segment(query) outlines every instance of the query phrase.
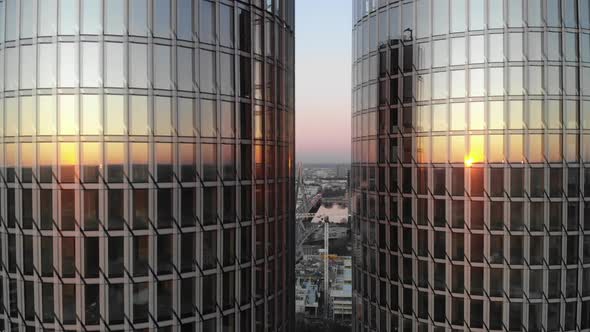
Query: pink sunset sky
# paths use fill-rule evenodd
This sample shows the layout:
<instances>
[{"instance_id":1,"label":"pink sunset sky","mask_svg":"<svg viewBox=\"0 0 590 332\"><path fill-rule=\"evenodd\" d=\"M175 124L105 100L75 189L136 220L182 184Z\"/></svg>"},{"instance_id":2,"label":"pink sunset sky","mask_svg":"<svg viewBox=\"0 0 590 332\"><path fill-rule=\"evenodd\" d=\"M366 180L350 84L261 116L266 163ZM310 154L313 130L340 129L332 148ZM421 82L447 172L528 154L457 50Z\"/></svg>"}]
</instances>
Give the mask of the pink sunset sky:
<instances>
[{"instance_id":1,"label":"pink sunset sky","mask_svg":"<svg viewBox=\"0 0 590 332\"><path fill-rule=\"evenodd\" d=\"M334 0L297 0L296 6L296 162L311 163L350 163L351 83L351 5L350 1Z\"/></svg>"}]
</instances>

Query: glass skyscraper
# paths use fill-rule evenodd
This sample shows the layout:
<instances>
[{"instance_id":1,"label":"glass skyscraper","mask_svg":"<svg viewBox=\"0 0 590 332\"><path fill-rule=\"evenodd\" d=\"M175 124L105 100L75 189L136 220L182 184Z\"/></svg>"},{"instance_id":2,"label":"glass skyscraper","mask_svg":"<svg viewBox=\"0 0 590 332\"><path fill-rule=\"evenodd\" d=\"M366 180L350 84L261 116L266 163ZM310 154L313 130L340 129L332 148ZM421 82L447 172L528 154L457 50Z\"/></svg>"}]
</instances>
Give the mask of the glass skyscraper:
<instances>
[{"instance_id":1,"label":"glass skyscraper","mask_svg":"<svg viewBox=\"0 0 590 332\"><path fill-rule=\"evenodd\" d=\"M287 331L292 326L294 246L294 0L0 0L0 330L5 331L131 331Z\"/></svg>"},{"instance_id":2,"label":"glass skyscraper","mask_svg":"<svg viewBox=\"0 0 590 332\"><path fill-rule=\"evenodd\" d=\"M354 286L355 331L439 331L460 330L564 331L590 330L590 0L353 0L352 210L355 247Z\"/></svg>"}]
</instances>

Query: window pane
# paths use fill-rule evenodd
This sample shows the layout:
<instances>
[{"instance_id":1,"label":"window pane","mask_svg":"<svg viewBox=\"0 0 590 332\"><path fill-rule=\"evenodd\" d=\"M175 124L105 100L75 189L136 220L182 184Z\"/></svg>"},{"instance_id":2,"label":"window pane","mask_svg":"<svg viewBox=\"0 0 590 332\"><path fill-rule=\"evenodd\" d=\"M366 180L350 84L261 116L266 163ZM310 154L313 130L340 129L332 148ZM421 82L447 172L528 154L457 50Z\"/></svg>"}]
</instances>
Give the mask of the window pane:
<instances>
[{"instance_id":1,"label":"window pane","mask_svg":"<svg viewBox=\"0 0 590 332\"><path fill-rule=\"evenodd\" d=\"M36 29L36 21L33 16L33 8L34 0L21 0L20 25L20 37L21 39L25 38L29 38L33 37L33 34Z\"/></svg>"},{"instance_id":2,"label":"window pane","mask_svg":"<svg viewBox=\"0 0 590 332\"><path fill-rule=\"evenodd\" d=\"M512 0L508 1L508 16L509 14L508 22L508 26L511 27L521 27L522 25L522 7L523 5L522 0Z\"/></svg>"},{"instance_id":3,"label":"window pane","mask_svg":"<svg viewBox=\"0 0 590 332\"><path fill-rule=\"evenodd\" d=\"M464 97L466 93L465 78L465 70L456 70L451 72L451 85L452 89L451 96L453 98Z\"/></svg>"},{"instance_id":4,"label":"window pane","mask_svg":"<svg viewBox=\"0 0 590 332\"><path fill-rule=\"evenodd\" d=\"M538 33L530 32L528 34L528 49L527 56L529 60L538 61L542 60L543 53L542 44L542 33Z\"/></svg>"},{"instance_id":5,"label":"window pane","mask_svg":"<svg viewBox=\"0 0 590 332\"><path fill-rule=\"evenodd\" d=\"M59 16L60 20L59 25L59 35L71 35L76 34L78 28L78 24L77 5L77 1L73 0L60 0L59 2L60 6L59 11Z\"/></svg>"},{"instance_id":6,"label":"window pane","mask_svg":"<svg viewBox=\"0 0 590 332\"><path fill-rule=\"evenodd\" d=\"M215 28L216 24L215 15L215 10L214 3L205 0L201 0L199 10L200 14L199 19L199 40L204 43L214 44L215 40Z\"/></svg>"},{"instance_id":7,"label":"window pane","mask_svg":"<svg viewBox=\"0 0 590 332\"><path fill-rule=\"evenodd\" d=\"M493 101L488 104L489 111L488 109L489 119L489 129L504 129L505 125L504 120L504 109L502 101Z\"/></svg>"},{"instance_id":8,"label":"window pane","mask_svg":"<svg viewBox=\"0 0 590 332\"><path fill-rule=\"evenodd\" d=\"M528 117L529 129L543 129L543 102L536 100L529 101Z\"/></svg>"},{"instance_id":9,"label":"window pane","mask_svg":"<svg viewBox=\"0 0 590 332\"><path fill-rule=\"evenodd\" d=\"M470 63L483 63L484 61L484 49L485 51L484 42L484 36L471 36L470 39Z\"/></svg>"},{"instance_id":10,"label":"window pane","mask_svg":"<svg viewBox=\"0 0 590 332\"><path fill-rule=\"evenodd\" d=\"M38 36L50 36L55 34L57 30L57 0L45 0L38 2L38 7L37 9L39 13L44 13L44 15L39 15Z\"/></svg>"},{"instance_id":11,"label":"window pane","mask_svg":"<svg viewBox=\"0 0 590 332\"><path fill-rule=\"evenodd\" d=\"M82 52L81 61L82 87L98 87L100 84L100 75L99 54L99 50L98 43L83 42L81 45Z\"/></svg>"},{"instance_id":12,"label":"window pane","mask_svg":"<svg viewBox=\"0 0 590 332\"><path fill-rule=\"evenodd\" d=\"M155 88L162 89L170 89L171 83L171 66L170 51L170 47L166 46L158 45L154 45L154 72Z\"/></svg>"},{"instance_id":13,"label":"window pane","mask_svg":"<svg viewBox=\"0 0 590 332\"><path fill-rule=\"evenodd\" d=\"M31 89L35 87L35 50L34 46L31 45L27 46L20 46L20 55L21 59L20 63L20 89Z\"/></svg>"},{"instance_id":14,"label":"window pane","mask_svg":"<svg viewBox=\"0 0 590 332\"><path fill-rule=\"evenodd\" d=\"M139 44L131 43L129 46L129 58L134 60L129 62L130 68L129 67L130 79L130 86L138 88L147 88L148 84L147 71L147 45L143 44Z\"/></svg>"},{"instance_id":15,"label":"window pane","mask_svg":"<svg viewBox=\"0 0 590 332\"><path fill-rule=\"evenodd\" d=\"M76 67L77 58L75 52L74 43L59 43L59 87L72 87L76 86L78 82L77 78Z\"/></svg>"},{"instance_id":16,"label":"window pane","mask_svg":"<svg viewBox=\"0 0 590 332\"><path fill-rule=\"evenodd\" d=\"M39 135L55 135L57 126L56 123L56 100L55 96L39 96L38 99L39 128Z\"/></svg>"},{"instance_id":17,"label":"window pane","mask_svg":"<svg viewBox=\"0 0 590 332\"><path fill-rule=\"evenodd\" d=\"M60 95L58 99L59 109L59 135L74 135L78 133L77 109L76 104L76 97L72 95Z\"/></svg>"},{"instance_id":18,"label":"window pane","mask_svg":"<svg viewBox=\"0 0 590 332\"><path fill-rule=\"evenodd\" d=\"M17 90L18 88L19 65L18 64L18 52L17 54L18 49L13 47L14 48L9 48L5 49L5 75L4 80L5 78L5 90Z\"/></svg>"},{"instance_id":19,"label":"window pane","mask_svg":"<svg viewBox=\"0 0 590 332\"><path fill-rule=\"evenodd\" d=\"M171 98L167 97L154 97L154 115L155 135L171 135L172 123Z\"/></svg>"},{"instance_id":20,"label":"window pane","mask_svg":"<svg viewBox=\"0 0 590 332\"><path fill-rule=\"evenodd\" d=\"M56 82L56 70L55 66L56 58L56 49L55 44L39 44L39 48L38 79L38 88L50 88L55 86Z\"/></svg>"},{"instance_id":21,"label":"window pane","mask_svg":"<svg viewBox=\"0 0 590 332\"><path fill-rule=\"evenodd\" d=\"M82 135L100 135L102 126L100 107L100 99L98 95L81 95L81 101L82 105L81 120L82 125L81 132Z\"/></svg>"},{"instance_id":22,"label":"window pane","mask_svg":"<svg viewBox=\"0 0 590 332\"><path fill-rule=\"evenodd\" d=\"M490 34L488 42L489 56L489 62L503 62L504 56L504 47L503 49L504 35L502 34Z\"/></svg>"},{"instance_id":23,"label":"window pane","mask_svg":"<svg viewBox=\"0 0 590 332\"><path fill-rule=\"evenodd\" d=\"M105 16L105 26L104 33L107 34L119 35L123 35L125 30L124 21L124 8L125 2L118 0L104 0Z\"/></svg>"},{"instance_id":24,"label":"window pane","mask_svg":"<svg viewBox=\"0 0 590 332\"><path fill-rule=\"evenodd\" d=\"M14 125L18 123L18 98L5 98L5 121L6 121L5 125L6 127L4 132L6 136L18 136L18 125Z\"/></svg>"},{"instance_id":25,"label":"window pane","mask_svg":"<svg viewBox=\"0 0 590 332\"><path fill-rule=\"evenodd\" d=\"M170 0L154 0L153 7L154 7L153 20L153 24L154 36L159 37L166 38L170 38L170 21L171 15Z\"/></svg>"},{"instance_id":26,"label":"window pane","mask_svg":"<svg viewBox=\"0 0 590 332\"><path fill-rule=\"evenodd\" d=\"M461 32L466 30L466 0L451 0L451 12L452 16L451 21L452 23L451 28L451 32Z\"/></svg>"},{"instance_id":27,"label":"window pane","mask_svg":"<svg viewBox=\"0 0 590 332\"><path fill-rule=\"evenodd\" d=\"M521 101L510 101L509 104L509 128L512 129L522 129L523 127L523 102Z\"/></svg>"},{"instance_id":28,"label":"window pane","mask_svg":"<svg viewBox=\"0 0 590 332\"><path fill-rule=\"evenodd\" d=\"M215 92L216 81L215 74L215 59L214 57L215 53L210 51L202 50L200 52L200 80L199 80L201 92L211 93Z\"/></svg>"},{"instance_id":29,"label":"window pane","mask_svg":"<svg viewBox=\"0 0 590 332\"><path fill-rule=\"evenodd\" d=\"M122 43L117 43L105 42L104 45L105 79L104 83L106 87L124 87L124 81L125 81L123 45Z\"/></svg>"},{"instance_id":30,"label":"window pane","mask_svg":"<svg viewBox=\"0 0 590 332\"><path fill-rule=\"evenodd\" d=\"M193 99L183 98L178 98L178 105L177 109L178 115L178 134L181 136L194 136L194 122L193 118L194 114L193 109Z\"/></svg>"},{"instance_id":31,"label":"window pane","mask_svg":"<svg viewBox=\"0 0 590 332\"><path fill-rule=\"evenodd\" d=\"M494 96L500 96L504 94L504 72L503 68L489 68L489 95Z\"/></svg>"},{"instance_id":32,"label":"window pane","mask_svg":"<svg viewBox=\"0 0 590 332\"><path fill-rule=\"evenodd\" d=\"M448 109L446 104L438 104L432 106L432 113L433 119L436 119L433 124L433 126L432 130L435 131L444 131L448 130Z\"/></svg>"},{"instance_id":33,"label":"window pane","mask_svg":"<svg viewBox=\"0 0 590 332\"><path fill-rule=\"evenodd\" d=\"M512 95L522 95L523 93L523 67L510 67L509 70L509 78L510 82L509 89L509 94Z\"/></svg>"},{"instance_id":34,"label":"window pane","mask_svg":"<svg viewBox=\"0 0 590 332\"><path fill-rule=\"evenodd\" d=\"M143 96L130 96L129 117L131 122L130 127L130 135L148 135L148 106L147 97Z\"/></svg>"},{"instance_id":35,"label":"window pane","mask_svg":"<svg viewBox=\"0 0 590 332\"><path fill-rule=\"evenodd\" d=\"M529 81L528 93L531 95L539 95L543 94L543 85L542 87L543 80L543 76L542 67L536 66L529 66L528 69L528 83Z\"/></svg>"},{"instance_id":36,"label":"window pane","mask_svg":"<svg viewBox=\"0 0 590 332\"><path fill-rule=\"evenodd\" d=\"M470 72L470 96L483 96L484 94L484 70L482 69L471 69Z\"/></svg>"},{"instance_id":37,"label":"window pane","mask_svg":"<svg viewBox=\"0 0 590 332\"><path fill-rule=\"evenodd\" d=\"M503 0L489 0L489 20L488 24L489 28L502 28L504 23L503 6Z\"/></svg>"},{"instance_id":38,"label":"window pane","mask_svg":"<svg viewBox=\"0 0 590 332\"><path fill-rule=\"evenodd\" d=\"M448 98L448 76L446 71L444 72L434 73L433 76L433 89L432 98L435 99L439 99Z\"/></svg>"},{"instance_id":39,"label":"window pane","mask_svg":"<svg viewBox=\"0 0 590 332\"><path fill-rule=\"evenodd\" d=\"M180 90L191 91L193 90L193 62L192 49L183 47L177 47L177 67L178 87Z\"/></svg>"},{"instance_id":40,"label":"window pane","mask_svg":"<svg viewBox=\"0 0 590 332\"><path fill-rule=\"evenodd\" d=\"M509 52L508 57L510 61L522 61L523 55L523 37L522 33L510 33L509 36Z\"/></svg>"},{"instance_id":41,"label":"window pane","mask_svg":"<svg viewBox=\"0 0 590 332\"><path fill-rule=\"evenodd\" d=\"M547 35L547 54L548 60L552 60L556 61L561 59L561 33L549 32Z\"/></svg>"},{"instance_id":42,"label":"window pane","mask_svg":"<svg viewBox=\"0 0 590 332\"><path fill-rule=\"evenodd\" d=\"M528 15L527 19L529 27L530 26L541 26L543 25L542 16L542 1L540 0L528 0Z\"/></svg>"},{"instance_id":43,"label":"window pane","mask_svg":"<svg viewBox=\"0 0 590 332\"><path fill-rule=\"evenodd\" d=\"M470 112L469 114L470 118L470 130L483 130L485 127L484 106L483 102L473 102L469 104Z\"/></svg>"},{"instance_id":44,"label":"window pane","mask_svg":"<svg viewBox=\"0 0 590 332\"><path fill-rule=\"evenodd\" d=\"M193 11L192 6L192 0L177 0L177 26L176 31L178 39L187 40L191 40L193 31L192 26L192 15Z\"/></svg>"},{"instance_id":45,"label":"window pane","mask_svg":"<svg viewBox=\"0 0 590 332\"><path fill-rule=\"evenodd\" d=\"M445 34L449 32L449 0L434 0L432 6L433 4L433 12L436 13L433 17L433 35Z\"/></svg>"},{"instance_id":46,"label":"window pane","mask_svg":"<svg viewBox=\"0 0 590 332\"><path fill-rule=\"evenodd\" d=\"M227 95L234 95L234 58L231 54L221 53L220 56L220 65L221 75L220 79L221 89L221 93Z\"/></svg>"},{"instance_id":47,"label":"window pane","mask_svg":"<svg viewBox=\"0 0 590 332\"><path fill-rule=\"evenodd\" d=\"M104 108L105 116L105 126L104 131L106 135L121 135L125 134L125 124L124 101L124 96L112 95L106 95L105 98Z\"/></svg>"},{"instance_id":48,"label":"window pane","mask_svg":"<svg viewBox=\"0 0 590 332\"><path fill-rule=\"evenodd\" d=\"M201 100L200 107L200 119L201 127L200 129L202 137L217 137L217 122L215 102L210 100Z\"/></svg>"},{"instance_id":49,"label":"window pane","mask_svg":"<svg viewBox=\"0 0 590 332\"><path fill-rule=\"evenodd\" d=\"M433 58L433 67L438 67L447 66L448 64L448 44L447 40L439 40L433 42L433 54L434 54L438 55Z\"/></svg>"},{"instance_id":50,"label":"window pane","mask_svg":"<svg viewBox=\"0 0 590 332\"><path fill-rule=\"evenodd\" d=\"M451 65L462 65L466 63L466 57L465 40L464 36L459 38L455 38L451 39Z\"/></svg>"},{"instance_id":51,"label":"window pane","mask_svg":"<svg viewBox=\"0 0 590 332\"><path fill-rule=\"evenodd\" d=\"M234 22L233 7L228 6L221 4L220 5L220 45L228 47L233 47L234 35Z\"/></svg>"},{"instance_id":52,"label":"window pane","mask_svg":"<svg viewBox=\"0 0 590 332\"><path fill-rule=\"evenodd\" d=\"M451 104L451 130L461 130L459 131L466 130L466 127L467 129L466 123L465 104L463 103L455 103Z\"/></svg>"},{"instance_id":53,"label":"window pane","mask_svg":"<svg viewBox=\"0 0 590 332\"><path fill-rule=\"evenodd\" d=\"M565 33L565 46L564 50L565 60L568 61L577 61L577 48L578 34L574 33Z\"/></svg>"},{"instance_id":54,"label":"window pane","mask_svg":"<svg viewBox=\"0 0 590 332\"><path fill-rule=\"evenodd\" d=\"M36 129L36 119L35 112L34 101L33 97L20 97L20 135L23 136L30 136L34 134ZM32 158L33 156L27 157L23 150L21 152L21 160L25 163L26 158Z\"/></svg>"},{"instance_id":55,"label":"window pane","mask_svg":"<svg viewBox=\"0 0 590 332\"><path fill-rule=\"evenodd\" d=\"M482 30L484 25L484 0L470 0L470 30Z\"/></svg>"},{"instance_id":56,"label":"window pane","mask_svg":"<svg viewBox=\"0 0 590 332\"><path fill-rule=\"evenodd\" d=\"M82 34L99 34L101 30L101 0L82 0Z\"/></svg>"},{"instance_id":57,"label":"window pane","mask_svg":"<svg viewBox=\"0 0 590 332\"><path fill-rule=\"evenodd\" d=\"M561 12L559 4L560 0L547 0L547 25L550 26L557 27L561 26Z\"/></svg>"},{"instance_id":58,"label":"window pane","mask_svg":"<svg viewBox=\"0 0 590 332\"><path fill-rule=\"evenodd\" d=\"M132 35L143 36L147 36L147 0L129 0L129 33Z\"/></svg>"}]
</instances>

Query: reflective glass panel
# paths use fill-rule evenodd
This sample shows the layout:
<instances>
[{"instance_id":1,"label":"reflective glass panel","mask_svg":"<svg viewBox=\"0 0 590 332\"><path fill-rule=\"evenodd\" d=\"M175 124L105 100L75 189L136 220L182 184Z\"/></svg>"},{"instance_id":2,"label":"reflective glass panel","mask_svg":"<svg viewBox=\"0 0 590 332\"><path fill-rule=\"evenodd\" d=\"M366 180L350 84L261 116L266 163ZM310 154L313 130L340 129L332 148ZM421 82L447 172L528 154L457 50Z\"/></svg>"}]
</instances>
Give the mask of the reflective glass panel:
<instances>
[{"instance_id":1,"label":"reflective glass panel","mask_svg":"<svg viewBox=\"0 0 590 332\"><path fill-rule=\"evenodd\" d=\"M99 34L102 29L101 6L101 0L82 0L81 3L82 8L81 27L82 25L81 34Z\"/></svg>"},{"instance_id":2,"label":"reflective glass panel","mask_svg":"<svg viewBox=\"0 0 590 332\"><path fill-rule=\"evenodd\" d=\"M104 83L106 87L124 87L125 81L123 43L118 43L104 42L104 58L105 66L104 70L105 74L105 78Z\"/></svg>"},{"instance_id":3,"label":"reflective glass panel","mask_svg":"<svg viewBox=\"0 0 590 332\"><path fill-rule=\"evenodd\" d=\"M81 82L82 87L99 87L101 79L100 76L99 53L99 47L98 43L90 42L82 42L81 45L81 75L82 73Z\"/></svg>"},{"instance_id":4,"label":"reflective glass panel","mask_svg":"<svg viewBox=\"0 0 590 332\"><path fill-rule=\"evenodd\" d=\"M104 30L105 34L121 35L125 32L124 19L124 8L125 2L118 0L104 0L105 16L105 28Z\"/></svg>"},{"instance_id":5,"label":"reflective glass panel","mask_svg":"<svg viewBox=\"0 0 590 332\"><path fill-rule=\"evenodd\" d=\"M470 30L482 30L484 26L484 0L470 0L469 9L470 13L469 18L469 26Z\"/></svg>"},{"instance_id":6,"label":"reflective glass panel","mask_svg":"<svg viewBox=\"0 0 590 332\"><path fill-rule=\"evenodd\" d=\"M154 67L154 84L155 88L162 89L170 89L171 83L171 60L170 53L171 51L169 46L158 45L154 45Z\"/></svg>"},{"instance_id":7,"label":"reflective glass panel","mask_svg":"<svg viewBox=\"0 0 590 332\"><path fill-rule=\"evenodd\" d=\"M147 36L148 31L147 26L147 0L129 0L129 32L131 35L142 36Z\"/></svg>"}]
</instances>

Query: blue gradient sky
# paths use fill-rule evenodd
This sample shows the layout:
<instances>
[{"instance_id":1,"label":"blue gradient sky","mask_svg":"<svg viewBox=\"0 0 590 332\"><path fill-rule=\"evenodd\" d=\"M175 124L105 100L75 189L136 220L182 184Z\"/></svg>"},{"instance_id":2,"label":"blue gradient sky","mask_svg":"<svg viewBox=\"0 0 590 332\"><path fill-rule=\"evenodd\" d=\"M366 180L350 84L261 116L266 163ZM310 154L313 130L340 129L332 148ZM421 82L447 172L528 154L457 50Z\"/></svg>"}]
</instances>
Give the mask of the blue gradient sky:
<instances>
[{"instance_id":1,"label":"blue gradient sky","mask_svg":"<svg viewBox=\"0 0 590 332\"><path fill-rule=\"evenodd\" d=\"M351 25L352 5L349 0L296 0L296 144L297 160L306 163L315 163L350 162L350 146L351 60Z\"/></svg>"}]
</instances>

